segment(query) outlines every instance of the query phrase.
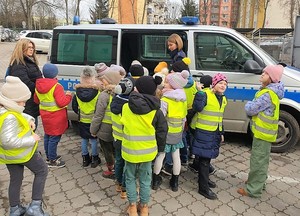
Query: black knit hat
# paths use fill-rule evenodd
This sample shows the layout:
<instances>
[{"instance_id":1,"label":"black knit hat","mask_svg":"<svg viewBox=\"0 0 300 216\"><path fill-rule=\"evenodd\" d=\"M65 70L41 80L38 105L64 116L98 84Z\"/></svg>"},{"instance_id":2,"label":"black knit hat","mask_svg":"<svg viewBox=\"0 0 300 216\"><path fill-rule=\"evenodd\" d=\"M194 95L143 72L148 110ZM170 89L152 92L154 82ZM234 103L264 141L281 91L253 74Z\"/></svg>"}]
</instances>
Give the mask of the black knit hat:
<instances>
[{"instance_id":1,"label":"black knit hat","mask_svg":"<svg viewBox=\"0 0 300 216\"><path fill-rule=\"evenodd\" d=\"M136 80L136 89L137 89L139 93L144 94L155 95L156 90L158 85L160 85L162 81L162 78L158 76L155 76L154 78L151 76L142 76Z\"/></svg>"},{"instance_id":2,"label":"black knit hat","mask_svg":"<svg viewBox=\"0 0 300 216\"><path fill-rule=\"evenodd\" d=\"M143 66L138 64L133 64L135 65L131 65L129 69L129 71L132 77L140 77L144 75L144 70Z\"/></svg>"},{"instance_id":3,"label":"black knit hat","mask_svg":"<svg viewBox=\"0 0 300 216\"><path fill-rule=\"evenodd\" d=\"M204 88L210 87L212 84L212 77L209 75L205 75L200 78L200 83L202 83Z\"/></svg>"},{"instance_id":4,"label":"black knit hat","mask_svg":"<svg viewBox=\"0 0 300 216\"><path fill-rule=\"evenodd\" d=\"M183 61L178 61L174 63L173 62L172 67L171 65L173 71L176 72L182 72L184 70L188 70L189 72L189 68L187 64Z\"/></svg>"}]
</instances>

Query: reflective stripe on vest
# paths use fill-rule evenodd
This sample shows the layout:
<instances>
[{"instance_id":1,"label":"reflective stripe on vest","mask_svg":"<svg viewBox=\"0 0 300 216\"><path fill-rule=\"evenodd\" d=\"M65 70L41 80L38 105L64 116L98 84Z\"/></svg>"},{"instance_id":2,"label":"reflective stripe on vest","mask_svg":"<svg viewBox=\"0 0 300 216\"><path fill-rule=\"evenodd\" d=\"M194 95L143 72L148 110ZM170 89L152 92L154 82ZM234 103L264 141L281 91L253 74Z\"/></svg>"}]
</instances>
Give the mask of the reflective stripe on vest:
<instances>
[{"instance_id":1,"label":"reflective stripe on vest","mask_svg":"<svg viewBox=\"0 0 300 216\"><path fill-rule=\"evenodd\" d=\"M98 92L98 93L92 100L88 102L84 102L79 99L77 95L76 94L76 99L79 107L78 112L79 110L79 121L83 123L91 123L93 118L96 106L96 105L100 92Z\"/></svg>"},{"instance_id":2,"label":"reflective stripe on vest","mask_svg":"<svg viewBox=\"0 0 300 216\"><path fill-rule=\"evenodd\" d=\"M206 105L202 111L197 113L197 115L196 128L197 128L209 131L216 131L217 129L222 132L222 126L223 116L224 110L227 104L227 101L225 95L223 98L221 108L219 102L215 94L210 90L206 91L207 99L207 103Z\"/></svg>"},{"instance_id":3,"label":"reflective stripe on vest","mask_svg":"<svg viewBox=\"0 0 300 216\"><path fill-rule=\"evenodd\" d=\"M117 114L112 113L111 116L112 122L112 126L113 134L112 132L114 139L118 140L122 140L123 136L123 126L120 120L121 118L121 114L115 115Z\"/></svg>"},{"instance_id":4,"label":"reflective stripe on vest","mask_svg":"<svg viewBox=\"0 0 300 216\"><path fill-rule=\"evenodd\" d=\"M185 118L187 114L187 102L185 101L176 101L162 96L161 100L167 103L167 113L166 118L168 125L168 131L166 143L169 144L178 144L182 139L182 134L184 127L183 121Z\"/></svg>"},{"instance_id":5,"label":"reflective stripe on vest","mask_svg":"<svg viewBox=\"0 0 300 216\"><path fill-rule=\"evenodd\" d=\"M155 129L152 124L152 122L156 113L156 110L152 110L152 111L146 114L140 115L134 114L130 109L127 103L123 105L122 111L122 115L120 121L124 126L123 130L122 151L122 155L123 159L129 162L134 163L148 162L153 160L157 154L157 145L155 133Z\"/></svg>"},{"instance_id":6,"label":"reflective stripe on vest","mask_svg":"<svg viewBox=\"0 0 300 216\"><path fill-rule=\"evenodd\" d=\"M279 114L279 110L280 102L278 97L276 93L269 89L262 89L262 90L256 93L255 98L259 97L263 94L268 93L272 102L272 103L275 107L274 114L273 116L268 116L263 113L265 112L261 112L257 115L252 117L252 131L254 135L254 137L270 142L272 142L276 141L278 130Z\"/></svg>"},{"instance_id":7,"label":"reflective stripe on vest","mask_svg":"<svg viewBox=\"0 0 300 216\"><path fill-rule=\"evenodd\" d=\"M33 155L35 152L38 146L38 142L36 142L34 146L14 149L4 149L2 143L0 143L0 164L17 164L24 163L30 160ZM16 112L10 111L8 111L6 112L0 116L0 127L2 127L4 120L9 114L14 115L18 122L19 122L19 127L23 129L22 130L16 137L21 138L25 136L29 136L33 133L31 129L27 120L22 115L22 114Z\"/></svg>"},{"instance_id":8,"label":"reflective stripe on vest","mask_svg":"<svg viewBox=\"0 0 300 216\"><path fill-rule=\"evenodd\" d=\"M196 82L194 82L194 83L191 87L187 88L184 88L185 94L186 94L187 102L187 108L188 110L192 109L192 107L195 95L197 92L198 91L196 86Z\"/></svg>"},{"instance_id":9,"label":"reflective stripe on vest","mask_svg":"<svg viewBox=\"0 0 300 216\"><path fill-rule=\"evenodd\" d=\"M36 94L39 99L40 103L39 106L40 110L50 111L52 112L57 111L63 109L68 106L62 107L57 106L56 101L55 103L54 92L57 85L61 85L58 83L54 85L47 93L43 94L38 92L36 88L35 92Z\"/></svg>"},{"instance_id":10,"label":"reflective stripe on vest","mask_svg":"<svg viewBox=\"0 0 300 216\"><path fill-rule=\"evenodd\" d=\"M112 115L110 108L110 105L112 100L112 96L110 94L109 102L106 108L104 117L102 121L102 122L110 124L112 124L111 114Z\"/></svg>"}]
</instances>

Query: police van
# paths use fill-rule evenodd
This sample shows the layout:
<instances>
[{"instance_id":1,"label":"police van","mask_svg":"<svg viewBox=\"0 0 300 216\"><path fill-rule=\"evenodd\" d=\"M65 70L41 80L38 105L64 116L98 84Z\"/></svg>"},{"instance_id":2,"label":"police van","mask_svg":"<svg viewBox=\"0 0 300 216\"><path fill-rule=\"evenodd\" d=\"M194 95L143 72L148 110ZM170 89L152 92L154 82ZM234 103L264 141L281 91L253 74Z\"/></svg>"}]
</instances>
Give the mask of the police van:
<instances>
[{"instance_id":1,"label":"police van","mask_svg":"<svg viewBox=\"0 0 300 216\"><path fill-rule=\"evenodd\" d=\"M229 102L224 115L224 124L225 130L231 132L248 133L250 121L244 110L245 102L253 99L256 92L260 88L259 78L264 67L271 64L278 64L278 62L252 42L235 30L223 27L199 25L149 25L127 24L88 24L84 25L63 26L54 28L51 48L49 54L49 61L59 67L59 80L66 90L74 91L74 85L79 82L79 77L83 68L87 66L93 67L95 63L103 62L107 65L115 64L122 65L127 71L133 60L137 60L152 73L156 65L161 61L171 62L166 42L169 35L176 33L180 35L184 43L184 50L192 61L189 67L195 79L203 75L214 75L219 72L223 73L229 79L228 88L225 93ZM272 147L272 152L285 152L299 142L300 132L300 72L290 67L285 67L282 81L285 85L285 98L281 100L280 111L279 133L276 141ZM70 120L78 120L70 109Z\"/></svg>"}]
</instances>

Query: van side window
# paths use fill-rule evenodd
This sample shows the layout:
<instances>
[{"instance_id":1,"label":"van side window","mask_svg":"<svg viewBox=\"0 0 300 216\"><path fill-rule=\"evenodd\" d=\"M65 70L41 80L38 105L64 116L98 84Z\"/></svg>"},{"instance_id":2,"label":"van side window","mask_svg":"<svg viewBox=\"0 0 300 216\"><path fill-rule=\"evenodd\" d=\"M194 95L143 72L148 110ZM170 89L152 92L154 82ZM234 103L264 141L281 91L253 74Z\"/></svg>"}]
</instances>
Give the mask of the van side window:
<instances>
[{"instance_id":1,"label":"van side window","mask_svg":"<svg viewBox=\"0 0 300 216\"><path fill-rule=\"evenodd\" d=\"M59 38L57 48L57 61L60 62L68 62L83 63L84 59L84 52L85 38L85 34L59 34Z\"/></svg>"},{"instance_id":2,"label":"van side window","mask_svg":"<svg viewBox=\"0 0 300 216\"><path fill-rule=\"evenodd\" d=\"M246 60L253 59L253 55L239 43L235 40L229 36L221 34L207 33L195 33L195 54L196 68L197 70L228 71L236 71L243 72L243 66Z\"/></svg>"},{"instance_id":3,"label":"van side window","mask_svg":"<svg viewBox=\"0 0 300 216\"><path fill-rule=\"evenodd\" d=\"M142 56L145 58L163 58L161 59L169 58L169 54L167 52L168 50L166 40L167 42L168 35L164 36L158 35L143 35L142 38Z\"/></svg>"}]
</instances>

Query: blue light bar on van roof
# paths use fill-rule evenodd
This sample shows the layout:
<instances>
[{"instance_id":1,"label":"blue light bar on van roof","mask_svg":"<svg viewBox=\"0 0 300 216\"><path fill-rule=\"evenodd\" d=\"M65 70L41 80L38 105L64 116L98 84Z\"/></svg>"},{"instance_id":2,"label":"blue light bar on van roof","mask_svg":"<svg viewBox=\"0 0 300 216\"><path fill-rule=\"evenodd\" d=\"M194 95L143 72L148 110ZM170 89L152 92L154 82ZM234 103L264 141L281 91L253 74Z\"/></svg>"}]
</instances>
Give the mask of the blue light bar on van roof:
<instances>
[{"instance_id":1,"label":"blue light bar on van roof","mask_svg":"<svg viewBox=\"0 0 300 216\"><path fill-rule=\"evenodd\" d=\"M198 17L190 16L184 16L186 17L182 17L181 20L185 25L193 25L198 24L199 20L199 19Z\"/></svg>"}]
</instances>

